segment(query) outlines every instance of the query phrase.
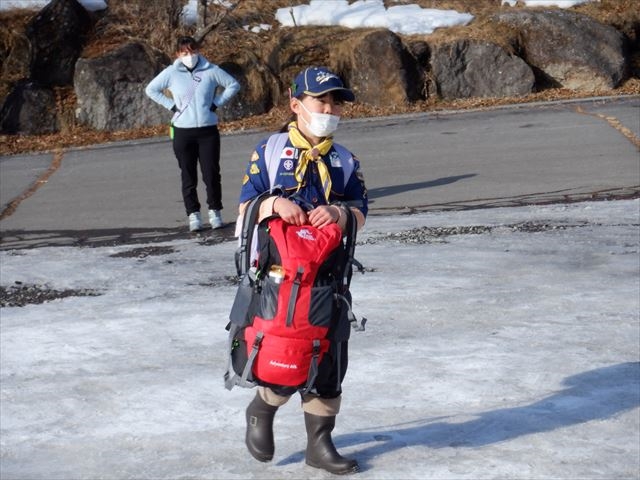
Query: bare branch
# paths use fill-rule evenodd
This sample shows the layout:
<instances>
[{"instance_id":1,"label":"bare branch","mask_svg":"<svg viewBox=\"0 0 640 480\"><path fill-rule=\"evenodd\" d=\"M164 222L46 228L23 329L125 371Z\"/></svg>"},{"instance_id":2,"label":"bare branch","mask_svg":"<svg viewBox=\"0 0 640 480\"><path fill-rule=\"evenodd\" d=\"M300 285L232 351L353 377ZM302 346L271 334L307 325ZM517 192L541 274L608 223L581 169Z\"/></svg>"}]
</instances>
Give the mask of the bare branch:
<instances>
[{"instance_id":1,"label":"bare branch","mask_svg":"<svg viewBox=\"0 0 640 480\"><path fill-rule=\"evenodd\" d=\"M236 2L227 7L217 10L212 20L207 24L199 27L194 35L194 39L199 43L212 31L218 27L221 24L225 17L241 4L243 0L236 0ZM207 0L200 0L200 4L206 5ZM206 19L206 12L201 18ZM197 25L201 25L199 21Z\"/></svg>"},{"instance_id":2,"label":"bare branch","mask_svg":"<svg viewBox=\"0 0 640 480\"><path fill-rule=\"evenodd\" d=\"M289 12L291 17L293 21L294 27L297 27L296 20L294 14L293 7L290 7Z\"/></svg>"},{"instance_id":3,"label":"bare branch","mask_svg":"<svg viewBox=\"0 0 640 480\"><path fill-rule=\"evenodd\" d=\"M201 29L207 22L207 0L198 0L197 5L197 19L196 23L197 29Z\"/></svg>"}]
</instances>

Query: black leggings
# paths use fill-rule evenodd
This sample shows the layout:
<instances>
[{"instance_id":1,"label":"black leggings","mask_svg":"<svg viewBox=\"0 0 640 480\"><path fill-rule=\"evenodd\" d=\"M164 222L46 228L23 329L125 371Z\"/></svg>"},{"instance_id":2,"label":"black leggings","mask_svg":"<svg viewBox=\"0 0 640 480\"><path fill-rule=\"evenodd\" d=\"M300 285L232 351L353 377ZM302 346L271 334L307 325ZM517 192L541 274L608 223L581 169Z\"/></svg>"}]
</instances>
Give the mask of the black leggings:
<instances>
[{"instance_id":1,"label":"black leggings","mask_svg":"<svg viewBox=\"0 0 640 480\"><path fill-rule=\"evenodd\" d=\"M198 128L174 128L173 149L181 171L182 195L187 215L200 211L201 206L198 199L197 188L198 178L197 165L199 160L202 178L206 188L207 201L208 209L219 210L223 209L221 195L220 152L220 135L216 125Z\"/></svg>"}]
</instances>

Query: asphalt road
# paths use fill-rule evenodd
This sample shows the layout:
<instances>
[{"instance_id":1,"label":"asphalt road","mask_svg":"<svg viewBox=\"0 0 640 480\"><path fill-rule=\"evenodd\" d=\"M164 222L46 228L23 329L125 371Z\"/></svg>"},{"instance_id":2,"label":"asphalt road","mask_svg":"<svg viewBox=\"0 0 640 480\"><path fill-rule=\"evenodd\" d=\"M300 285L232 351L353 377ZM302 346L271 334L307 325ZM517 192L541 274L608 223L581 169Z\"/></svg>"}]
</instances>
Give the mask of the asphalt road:
<instances>
[{"instance_id":1,"label":"asphalt road","mask_svg":"<svg viewBox=\"0 0 640 480\"><path fill-rule=\"evenodd\" d=\"M417 211L491 207L597 199L627 198L640 196L640 96L520 105L463 112L444 112L344 121L335 138L360 157L370 197L370 214L397 214ZM179 171L167 137L69 150L58 155L48 154L0 157L0 250L51 245L102 245L111 243L155 241L189 235L180 192ZM223 216L228 226L221 230L205 232L199 236L211 242L232 237L238 193L245 167L256 143L267 134L263 131L222 135ZM201 204L206 196L200 188Z\"/></svg>"}]
</instances>

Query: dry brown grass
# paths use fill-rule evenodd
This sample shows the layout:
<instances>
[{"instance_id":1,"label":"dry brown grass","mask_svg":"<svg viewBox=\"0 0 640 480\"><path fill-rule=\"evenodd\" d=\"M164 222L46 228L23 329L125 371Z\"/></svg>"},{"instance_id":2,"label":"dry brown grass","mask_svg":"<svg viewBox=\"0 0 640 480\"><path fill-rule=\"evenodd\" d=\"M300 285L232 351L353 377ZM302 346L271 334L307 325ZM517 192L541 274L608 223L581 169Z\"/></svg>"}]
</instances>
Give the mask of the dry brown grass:
<instances>
[{"instance_id":1,"label":"dry brown grass","mask_svg":"<svg viewBox=\"0 0 640 480\"><path fill-rule=\"evenodd\" d=\"M616 27L624 33L632 40L637 41L637 36L640 32L637 31L640 20L640 3L636 0L601 0L597 3L590 3L577 6L575 11L588 15L601 22Z\"/></svg>"},{"instance_id":2,"label":"dry brown grass","mask_svg":"<svg viewBox=\"0 0 640 480\"><path fill-rule=\"evenodd\" d=\"M275 10L304 2L289 0L240 0L238 7L225 17L221 24L205 38L202 49L203 53L214 62L232 58L239 49L251 52L261 52L276 45L296 50L282 55L304 55L304 63L320 62L326 54L327 36L333 41L350 31L337 27L309 27L302 29L280 29L275 19ZM128 41L143 40L172 58L175 38L180 34L195 34L195 27L185 27L174 23L177 0L110 0L108 12L98 15L92 39L81 54L85 57L93 57L114 49ZM74 118L75 98L72 87L55 89L60 113L61 132L53 135L19 136L0 135L0 155L6 155L40 151L51 151L117 141L166 135L166 126L152 127L130 131L108 132L96 131L77 125ZM501 11L510 11L517 7L501 6L502 0L385 0L386 7L404 4L417 4L424 8L444 9L472 13L476 18L468 26L436 30L432 35L406 37L406 41L427 40L432 43L449 41L455 38L469 38L490 41L508 48L512 47L514 34L506 27L498 28L490 20L491 15ZM344 117L351 118L443 110L478 108L517 103L566 99L598 95L611 95L613 92L596 92L585 94L559 89L551 89L524 97L493 99L470 99L446 102L433 98L423 102L383 109L367 105L352 105L345 110ZM603 0L573 9L622 30L630 39L635 40L640 19L640 3L636 0ZM0 59L3 63L18 35L35 13L34 11L0 11ZM267 114L221 124L222 132L252 129L275 129L280 127L289 116L286 106L278 105ZM19 73L4 70L0 79L0 98L4 98L12 86L20 77ZM640 94L640 80L632 78L612 94L616 95ZM273 30L255 34L245 32L243 25L271 24ZM284 68L283 75L292 75L297 65L293 62ZM640 65L640 56L636 53L634 60L636 66Z\"/></svg>"},{"instance_id":3,"label":"dry brown grass","mask_svg":"<svg viewBox=\"0 0 640 480\"><path fill-rule=\"evenodd\" d=\"M20 11L10 12L0 12L0 64L4 66L7 62L5 61L13 48L20 40L20 34L24 29L28 21L32 14L26 14ZM10 91L14 83L19 80L28 73L16 68L10 68L8 65L2 69L0 77L0 99L4 99Z\"/></svg>"}]
</instances>

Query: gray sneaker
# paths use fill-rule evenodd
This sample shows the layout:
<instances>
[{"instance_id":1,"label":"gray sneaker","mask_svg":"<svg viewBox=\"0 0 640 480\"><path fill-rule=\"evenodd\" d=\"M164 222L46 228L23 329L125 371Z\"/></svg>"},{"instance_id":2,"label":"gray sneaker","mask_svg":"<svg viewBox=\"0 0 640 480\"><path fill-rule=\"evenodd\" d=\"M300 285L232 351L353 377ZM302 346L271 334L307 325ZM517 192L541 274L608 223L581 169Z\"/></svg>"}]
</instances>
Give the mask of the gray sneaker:
<instances>
[{"instance_id":1,"label":"gray sneaker","mask_svg":"<svg viewBox=\"0 0 640 480\"><path fill-rule=\"evenodd\" d=\"M189 215L189 230L192 232L198 231L202 230L202 223L201 216L200 212L195 212Z\"/></svg>"},{"instance_id":2,"label":"gray sneaker","mask_svg":"<svg viewBox=\"0 0 640 480\"><path fill-rule=\"evenodd\" d=\"M212 230L213 229L218 229L222 227L223 227L223 223L220 210L208 210L209 218Z\"/></svg>"}]
</instances>

